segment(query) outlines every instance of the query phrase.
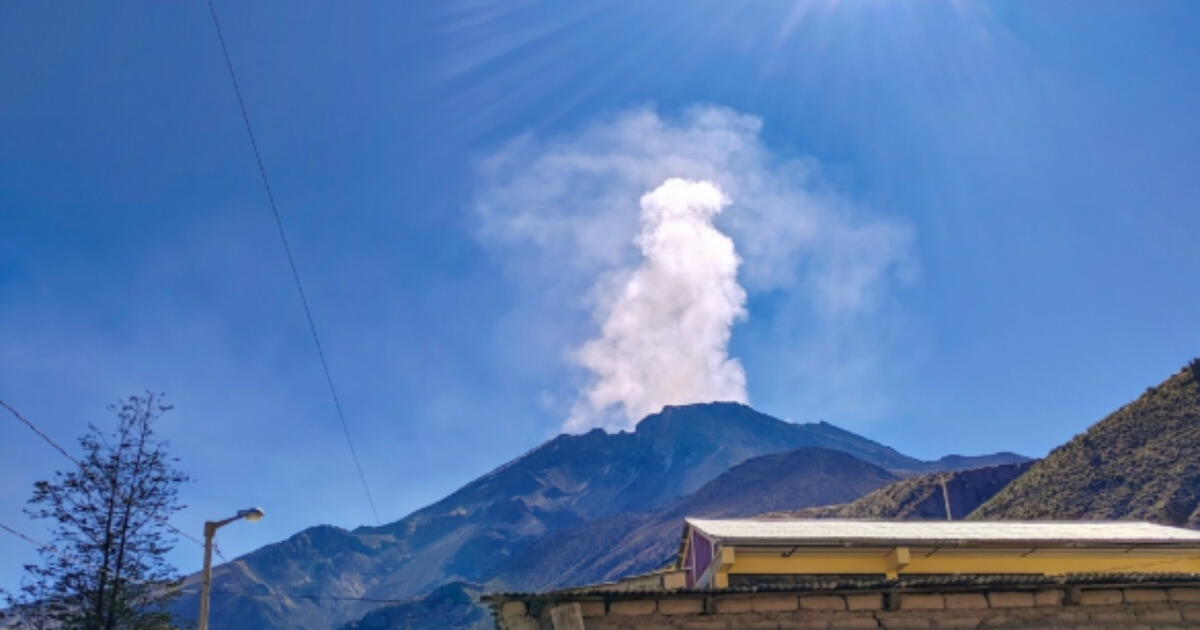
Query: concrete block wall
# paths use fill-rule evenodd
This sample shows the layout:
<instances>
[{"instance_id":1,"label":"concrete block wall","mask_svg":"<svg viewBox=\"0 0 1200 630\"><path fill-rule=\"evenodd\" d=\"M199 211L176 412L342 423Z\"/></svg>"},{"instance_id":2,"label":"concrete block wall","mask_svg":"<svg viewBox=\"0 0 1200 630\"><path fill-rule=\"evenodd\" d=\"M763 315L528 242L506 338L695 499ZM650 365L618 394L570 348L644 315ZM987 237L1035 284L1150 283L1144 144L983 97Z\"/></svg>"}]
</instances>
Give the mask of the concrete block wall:
<instances>
[{"instance_id":1,"label":"concrete block wall","mask_svg":"<svg viewBox=\"0 0 1200 630\"><path fill-rule=\"evenodd\" d=\"M1200 628L1200 587L1157 587L1140 585L1114 588L1076 589L1062 587L1028 590L983 589L970 591L797 593L624 595L606 598L587 597L505 602L495 608L499 630L864 630L1017 629L1138 630Z\"/></svg>"}]
</instances>

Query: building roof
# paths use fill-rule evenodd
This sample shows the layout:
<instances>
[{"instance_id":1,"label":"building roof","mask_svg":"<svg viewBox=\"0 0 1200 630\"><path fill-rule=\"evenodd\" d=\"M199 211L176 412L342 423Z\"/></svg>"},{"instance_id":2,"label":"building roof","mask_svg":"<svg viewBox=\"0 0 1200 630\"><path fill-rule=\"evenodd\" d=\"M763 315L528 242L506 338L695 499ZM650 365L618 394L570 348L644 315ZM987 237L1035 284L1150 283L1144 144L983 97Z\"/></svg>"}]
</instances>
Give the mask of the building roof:
<instances>
[{"instance_id":1,"label":"building roof","mask_svg":"<svg viewBox=\"0 0 1200 630\"><path fill-rule=\"evenodd\" d=\"M963 545L1058 544L1077 546L1138 544L1143 545L1200 546L1200 531L1165 526L1144 522L1116 522L1094 521L1083 522L1021 521L883 521L816 519L709 519L687 518L687 524L710 538L750 545L922 545Z\"/></svg>"}]
</instances>

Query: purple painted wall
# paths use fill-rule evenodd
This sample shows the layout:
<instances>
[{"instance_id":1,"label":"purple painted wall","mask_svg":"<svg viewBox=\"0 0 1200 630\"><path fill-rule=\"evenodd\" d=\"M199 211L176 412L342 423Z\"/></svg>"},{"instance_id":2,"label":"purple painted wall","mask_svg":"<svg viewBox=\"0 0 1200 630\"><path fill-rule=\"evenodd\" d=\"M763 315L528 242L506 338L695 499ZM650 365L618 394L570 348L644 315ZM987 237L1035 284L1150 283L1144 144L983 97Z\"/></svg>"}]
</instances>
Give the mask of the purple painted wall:
<instances>
[{"instance_id":1,"label":"purple painted wall","mask_svg":"<svg viewBox=\"0 0 1200 630\"><path fill-rule=\"evenodd\" d=\"M711 541L695 530L691 530L690 560L687 576L687 586L690 588L695 586L698 579L711 564L713 556L713 546Z\"/></svg>"}]
</instances>

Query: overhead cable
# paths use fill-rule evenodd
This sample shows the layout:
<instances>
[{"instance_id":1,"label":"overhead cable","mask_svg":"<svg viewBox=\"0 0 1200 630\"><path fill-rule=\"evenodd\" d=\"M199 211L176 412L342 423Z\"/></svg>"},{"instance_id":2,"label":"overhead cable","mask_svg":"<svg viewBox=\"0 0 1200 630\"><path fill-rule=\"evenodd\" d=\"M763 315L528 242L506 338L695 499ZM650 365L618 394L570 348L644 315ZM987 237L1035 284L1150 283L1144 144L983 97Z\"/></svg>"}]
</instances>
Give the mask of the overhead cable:
<instances>
[{"instance_id":1,"label":"overhead cable","mask_svg":"<svg viewBox=\"0 0 1200 630\"><path fill-rule=\"evenodd\" d=\"M234 68L213 0L209 0L210 13L224 57L226 66L254 156L258 170L277 229L316 349L329 391L359 478L371 511L377 524L382 524L357 452L330 369L298 269L268 177L257 141Z\"/></svg>"},{"instance_id":2,"label":"overhead cable","mask_svg":"<svg viewBox=\"0 0 1200 630\"><path fill-rule=\"evenodd\" d=\"M81 465L80 461L73 456L32 422L26 418L14 408L0 399L0 405L10 411L13 416L23 423L38 436L65 457L77 465Z\"/></svg>"},{"instance_id":3,"label":"overhead cable","mask_svg":"<svg viewBox=\"0 0 1200 630\"><path fill-rule=\"evenodd\" d=\"M1 529L31 544L40 549L47 550L53 549L48 545L38 541L0 522L0 529Z\"/></svg>"},{"instance_id":4,"label":"overhead cable","mask_svg":"<svg viewBox=\"0 0 1200 630\"><path fill-rule=\"evenodd\" d=\"M9 411L16 418L24 424L44 441L77 466L82 467L82 462L67 451L44 431L17 410L2 400L0 400L0 405ZM166 520L160 520L160 524L177 534L203 547L204 543L199 538L187 533ZM213 550L223 562L229 562L214 541ZM15 534L13 530L5 527L5 529ZM29 539L17 534L23 538Z\"/></svg>"}]
</instances>

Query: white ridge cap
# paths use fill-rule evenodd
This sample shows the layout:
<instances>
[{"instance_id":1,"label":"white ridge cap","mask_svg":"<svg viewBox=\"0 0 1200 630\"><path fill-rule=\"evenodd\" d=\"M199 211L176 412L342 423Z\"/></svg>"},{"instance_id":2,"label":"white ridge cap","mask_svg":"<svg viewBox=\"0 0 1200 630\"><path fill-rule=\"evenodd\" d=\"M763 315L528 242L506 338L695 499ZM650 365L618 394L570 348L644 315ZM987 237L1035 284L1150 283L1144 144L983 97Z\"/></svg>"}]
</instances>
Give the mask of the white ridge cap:
<instances>
[{"instance_id":1,"label":"white ridge cap","mask_svg":"<svg viewBox=\"0 0 1200 630\"><path fill-rule=\"evenodd\" d=\"M799 544L886 543L1019 543L1118 544L1189 544L1200 546L1200 531L1133 521L894 521L819 519L712 519L686 518L686 523L711 538L762 544L795 543Z\"/></svg>"}]
</instances>

